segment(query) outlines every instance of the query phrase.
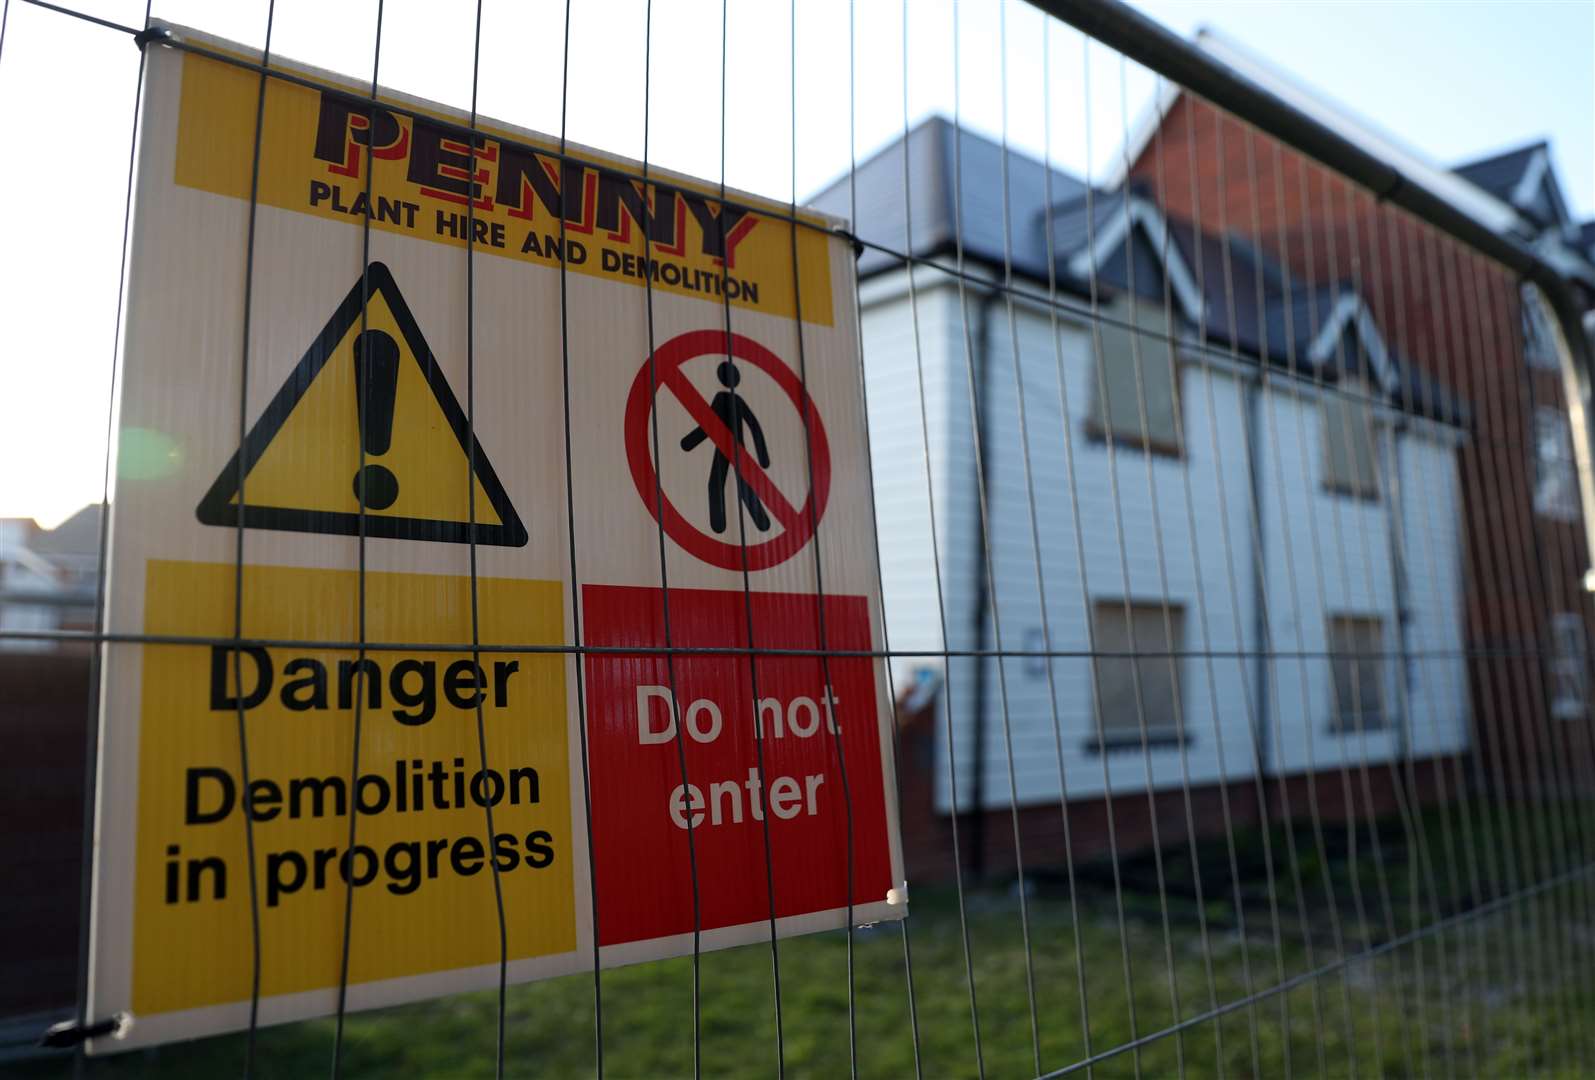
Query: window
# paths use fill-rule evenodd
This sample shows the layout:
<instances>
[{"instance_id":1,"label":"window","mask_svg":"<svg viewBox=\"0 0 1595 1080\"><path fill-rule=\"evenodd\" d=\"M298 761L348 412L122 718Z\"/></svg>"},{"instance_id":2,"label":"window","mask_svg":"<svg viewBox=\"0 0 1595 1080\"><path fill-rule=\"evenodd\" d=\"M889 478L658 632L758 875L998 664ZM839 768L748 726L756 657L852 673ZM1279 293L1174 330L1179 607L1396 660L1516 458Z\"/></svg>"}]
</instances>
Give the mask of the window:
<instances>
[{"instance_id":1,"label":"window","mask_svg":"<svg viewBox=\"0 0 1595 1080\"><path fill-rule=\"evenodd\" d=\"M1547 314L1536 288L1525 284L1520 293L1524 358L1530 368L1554 371L1560 371L1560 361L1553 331L1547 320Z\"/></svg>"},{"instance_id":2,"label":"window","mask_svg":"<svg viewBox=\"0 0 1595 1080\"><path fill-rule=\"evenodd\" d=\"M1577 613L1555 613L1551 619L1551 654L1548 663L1551 686L1551 712L1553 717L1560 720L1582 719L1587 713L1587 637L1584 622Z\"/></svg>"},{"instance_id":3,"label":"window","mask_svg":"<svg viewBox=\"0 0 1595 1080\"><path fill-rule=\"evenodd\" d=\"M1089 428L1093 435L1150 452L1172 455L1179 454L1177 412L1179 405L1176 364L1168 341L1111 324L1100 326L1100 351L1093 386ZM1144 426L1142 414L1143 399L1145 408Z\"/></svg>"},{"instance_id":4,"label":"window","mask_svg":"<svg viewBox=\"0 0 1595 1080\"><path fill-rule=\"evenodd\" d=\"M1123 600L1101 601L1094 607L1093 620L1098 711L1102 746L1141 745L1141 717L1144 712L1148 740L1166 742L1181 738L1178 668L1181 658L1169 654L1180 652L1184 638L1184 608L1178 605L1130 604L1127 611ZM1138 709L1137 683L1140 689Z\"/></svg>"},{"instance_id":5,"label":"window","mask_svg":"<svg viewBox=\"0 0 1595 1080\"><path fill-rule=\"evenodd\" d=\"M1540 515L1564 521L1578 520L1580 505L1577 475L1567 418L1556 407L1538 406L1535 412L1534 508Z\"/></svg>"},{"instance_id":6,"label":"window","mask_svg":"<svg viewBox=\"0 0 1595 1080\"><path fill-rule=\"evenodd\" d=\"M1334 615L1329 618L1328 631L1333 696L1330 703L1331 731L1340 734L1381 729L1386 725L1382 620L1376 617L1345 615Z\"/></svg>"},{"instance_id":7,"label":"window","mask_svg":"<svg viewBox=\"0 0 1595 1080\"><path fill-rule=\"evenodd\" d=\"M1321 399L1320 418L1323 431L1323 463L1324 485L1327 490L1364 499L1377 499L1379 495L1375 441L1377 433L1367 402L1360 397L1366 390L1359 382L1324 393Z\"/></svg>"}]
</instances>

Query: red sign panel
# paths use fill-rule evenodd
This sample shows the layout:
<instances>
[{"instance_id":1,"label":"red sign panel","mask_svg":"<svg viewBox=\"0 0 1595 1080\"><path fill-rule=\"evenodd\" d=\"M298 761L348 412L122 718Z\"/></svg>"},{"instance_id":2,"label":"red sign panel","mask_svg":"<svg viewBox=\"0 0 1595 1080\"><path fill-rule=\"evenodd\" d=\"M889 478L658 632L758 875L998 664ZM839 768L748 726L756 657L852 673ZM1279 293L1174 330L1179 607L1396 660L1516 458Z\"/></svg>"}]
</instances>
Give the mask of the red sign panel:
<instances>
[{"instance_id":1,"label":"red sign panel","mask_svg":"<svg viewBox=\"0 0 1595 1080\"><path fill-rule=\"evenodd\" d=\"M875 662L868 657L705 655L632 655L587 654L586 667L594 855L601 945L692 932L694 920L689 828L695 849L702 930L767 920L771 880L777 917L840 909L847 904L849 803L852 811L854 903L881 902L892 885L882 767ZM669 606L673 646L747 648L750 616L758 649L819 649L821 602L812 595L670 589ZM659 589L589 585L583 588L585 640L599 647L664 647L664 597ZM823 602L827 649L868 651L872 644L865 598L827 595Z\"/></svg>"}]
</instances>

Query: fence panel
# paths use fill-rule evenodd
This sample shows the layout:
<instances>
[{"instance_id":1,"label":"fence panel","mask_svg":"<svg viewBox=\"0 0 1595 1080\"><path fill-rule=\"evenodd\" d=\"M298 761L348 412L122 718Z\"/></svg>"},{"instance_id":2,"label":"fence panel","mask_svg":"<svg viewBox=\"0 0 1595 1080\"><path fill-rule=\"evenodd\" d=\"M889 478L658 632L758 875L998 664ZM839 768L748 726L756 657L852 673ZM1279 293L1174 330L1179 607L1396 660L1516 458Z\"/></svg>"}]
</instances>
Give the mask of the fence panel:
<instances>
[{"instance_id":1,"label":"fence panel","mask_svg":"<svg viewBox=\"0 0 1595 1080\"><path fill-rule=\"evenodd\" d=\"M723 4L315 6L7 2L0 28L0 132L53 164L0 178L17 211L5 329L17 395L68 395L81 429L16 468L95 501L55 530L0 520L0 707L8 760L0 801L8 890L0 1058L23 1075L442 1074L1063 1076L1576 1075L1587 1067L1592 885L1588 343L1578 322L1595 293L1503 237L1451 174L1408 176L1293 104L1291 79L1225 42L1172 44L1111 3ZM645 261L671 248L654 230L662 192L701 197L706 291L732 427L708 492L734 573L735 645L702 638L687 542L666 513L668 431L638 442L655 490L645 548L660 624L607 619L597 570L624 491L579 491L593 430L579 364L597 342L630 341L658 411L668 278L642 264L634 303L593 317L570 241L605 226L563 200L545 234L559 306L523 314L560 423L530 426L514 380L478 382L477 351L518 349L482 328L518 303L493 283L493 200L431 192L422 214L462 206L458 267L424 286L460 301L438 355L459 351L469 519L450 567L469 590L421 611L422 633L384 637L386 590L374 441L361 442L348 593L271 594L289 628L344 603L348 633L246 632L245 579L262 562L243 463L265 396L250 378L251 318L301 283L259 280L255 245L270 245L271 94L314 88L289 57L344 78L351 197L432 116L462 185L513 145L508 125L545 134L539 184L559 198L592 145L639 162L592 176L623 185ZM241 814L250 932L235 958L242 1032L115 1054L138 1015L97 1015L90 992L106 967L95 938L132 899L106 891L107 774L127 746L116 668L210 650L212 696L244 790L273 740L245 717L243 657L289 644L371 664L404 647L479 664L510 654L573 697L568 812L593 849L572 848L568 911L501 883L491 799L483 804L492 889L442 918L482 930L477 991L380 1009L360 993L360 889L338 885L337 988L321 1018L278 1024L271 971L306 950L261 914L277 902L252 815ZM167 633L107 614L116 546L163 555L125 499L186 449L127 422L123 364L148 312L132 317L137 178L173 136L155 56L211 64L246 95L253 121L202 148L240 187L250 246L236 276L244 331L217 402L238 477L207 512L229 514L226 628ZM601 826L627 787L593 749L614 670L656 672L684 791L691 756L674 701L712 664L749 680L747 801L754 840L724 857L701 826L745 805L738 783L677 800L676 884L606 858ZM781 780L766 784L766 737L799 729L797 705L767 726L761 694L792 664L812 665L826 693L880 679L882 796L902 840L872 833L870 771L845 723L826 727L845 823L807 875L840 880L834 924L792 924L778 894L812 885L781 859ZM514 531L477 439L476 409L521 416L562 501L523 515L566 589L546 640L480 602L495 562L480 513ZM780 295L796 325L786 440L811 501L782 509L757 436L742 438L736 336L777 332L733 274L732 212L780 234ZM357 205L339 225L358 278L348 315L382 327L384 223ZM674 906L674 957L636 963L599 929ZM856 277L825 330L805 259L841 238L856 254ZM832 448L809 413L854 403L867 450L820 495ZM565 918L582 927L559 970L523 966L509 943ZM347 864L361 820L363 669L352 677ZM715 911L748 872L752 936L719 937ZM463 744L485 773L507 733L484 718L482 688ZM768 509L802 555L779 571L757 562ZM899 871L886 898L863 892L874 852ZM838 362L857 351L863 376L833 394ZM783 586L814 598L802 612L771 600ZM428 925L380 928L395 950ZM170 248L200 260L203 227ZM363 435L373 397L353 389ZM634 243L618 209L609 240Z\"/></svg>"}]
</instances>

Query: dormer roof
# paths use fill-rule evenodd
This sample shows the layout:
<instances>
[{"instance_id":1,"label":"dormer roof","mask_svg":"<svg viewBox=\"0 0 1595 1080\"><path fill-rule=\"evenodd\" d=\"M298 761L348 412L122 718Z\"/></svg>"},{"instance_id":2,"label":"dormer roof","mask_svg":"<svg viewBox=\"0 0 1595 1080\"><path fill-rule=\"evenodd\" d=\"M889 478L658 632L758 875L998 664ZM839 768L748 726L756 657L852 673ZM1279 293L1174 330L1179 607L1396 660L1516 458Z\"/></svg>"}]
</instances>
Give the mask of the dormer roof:
<instances>
[{"instance_id":1,"label":"dormer roof","mask_svg":"<svg viewBox=\"0 0 1595 1080\"><path fill-rule=\"evenodd\" d=\"M1110 188L1095 187L988 138L934 117L915 127L810 200L817 209L846 219L857 202L856 234L866 243L859 257L859 274L865 278L901 269L900 251L952 270L961 248L965 269L998 280L1011 271L1019 289L1042 297L1052 284L1082 307L1095 295L1106 302L1123 295L1160 308L1168 300L1177 331L1248 360L1327 382L1354 375L1381 389L1392 405L1456 424L1467 423L1467 406L1397 354L1352 282L1293 279L1287 270L1236 233L1220 235L1167 215L1137 183ZM911 211L912 237L905 225Z\"/></svg>"}]
</instances>

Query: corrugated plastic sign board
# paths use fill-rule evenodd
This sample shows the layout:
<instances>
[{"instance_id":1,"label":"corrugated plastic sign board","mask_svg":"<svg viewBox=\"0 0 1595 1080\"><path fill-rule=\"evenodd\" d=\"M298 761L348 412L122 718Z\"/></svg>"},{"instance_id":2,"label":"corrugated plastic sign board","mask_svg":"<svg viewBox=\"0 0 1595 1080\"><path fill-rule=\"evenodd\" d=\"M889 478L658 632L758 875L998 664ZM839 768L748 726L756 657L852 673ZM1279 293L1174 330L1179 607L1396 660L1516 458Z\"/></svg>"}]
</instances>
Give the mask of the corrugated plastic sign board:
<instances>
[{"instance_id":1,"label":"corrugated plastic sign board","mask_svg":"<svg viewBox=\"0 0 1595 1080\"><path fill-rule=\"evenodd\" d=\"M316 1017L337 1007L346 890L353 889L347 1004L357 1010L496 984L500 957L493 874L502 882L511 982L606 966L689 953L695 924L688 836L696 848L704 949L766 939L772 907L782 936L836 927L846 921L850 807L854 920L901 918L901 869L881 642L850 247L822 218L794 230L783 208L678 178L582 150L561 162L556 141L483 122L473 181L463 115L391 94L368 120L358 85L283 64L320 88L273 78L265 86L252 273L247 261L259 73L175 47L152 47L147 63L128 285L106 630L147 639L105 645L91 960L91 1019L133 1018L100 1052L246 1027L255 973L251 907L258 909L260 1023ZM252 61L240 48L180 32L179 41ZM468 297L466 235L474 231L474 288ZM582 773L583 734L590 768L591 834Z\"/></svg>"}]
</instances>

